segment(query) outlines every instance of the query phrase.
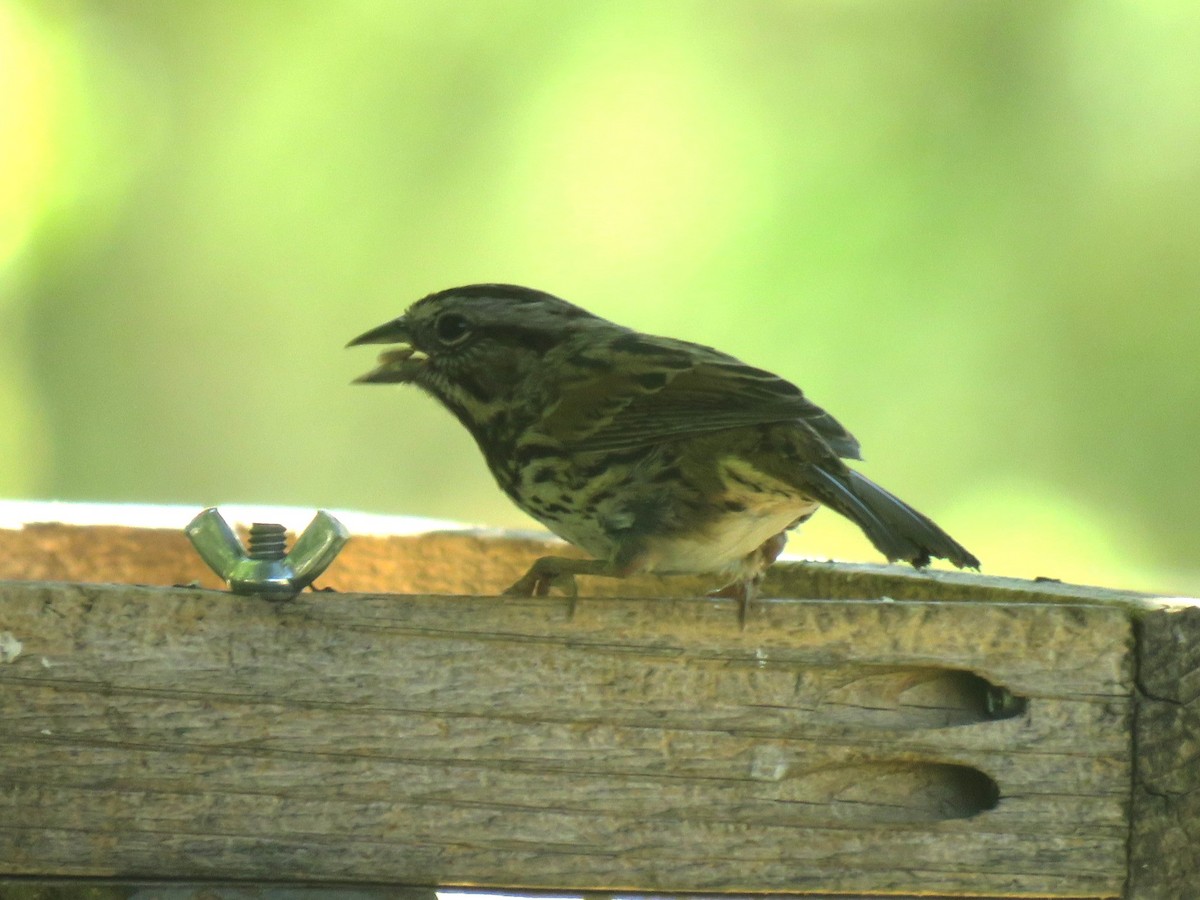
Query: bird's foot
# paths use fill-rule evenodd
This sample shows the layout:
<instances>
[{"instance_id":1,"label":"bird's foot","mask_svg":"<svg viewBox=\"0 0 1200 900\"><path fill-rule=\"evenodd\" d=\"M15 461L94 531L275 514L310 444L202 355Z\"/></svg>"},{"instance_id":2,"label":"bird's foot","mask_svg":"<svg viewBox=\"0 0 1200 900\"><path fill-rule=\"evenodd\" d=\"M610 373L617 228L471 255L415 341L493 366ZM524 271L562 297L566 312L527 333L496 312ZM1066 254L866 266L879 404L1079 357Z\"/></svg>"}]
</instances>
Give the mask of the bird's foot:
<instances>
[{"instance_id":1,"label":"bird's foot","mask_svg":"<svg viewBox=\"0 0 1200 900\"><path fill-rule=\"evenodd\" d=\"M744 630L752 602L757 596L765 577L765 571L780 555L786 544L786 532L781 532L767 540L744 558L739 568L741 574L737 579L719 590L709 593L710 597L734 599L738 602L738 620L740 629Z\"/></svg>"},{"instance_id":2,"label":"bird's foot","mask_svg":"<svg viewBox=\"0 0 1200 900\"><path fill-rule=\"evenodd\" d=\"M748 577L741 578L716 591L710 592L707 596L714 598L735 599L738 605L738 619L739 629L744 630L751 605L758 592L763 576L759 574Z\"/></svg>"},{"instance_id":3,"label":"bird's foot","mask_svg":"<svg viewBox=\"0 0 1200 900\"><path fill-rule=\"evenodd\" d=\"M569 570L565 571L561 564L577 561L554 557L544 557L537 560L523 576L502 593L507 596L536 597L545 597L553 590L557 590L572 598L578 595L578 589L574 572Z\"/></svg>"},{"instance_id":4,"label":"bird's foot","mask_svg":"<svg viewBox=\"0 0 1200 900\"><path fill-rule=\"evenodd\" d=\"M575 577L576 573L594 573L599 563L594 560L583 560L558 557L543 557L536 560L525 575L503 592L507 596L534 597L546 597L553 589L562 593L568 598L567 621L573 620L575 614L578 589Z\"/></svg>"},{"instance_id":5,"label":"bird's foot","mask_svg":"<svg viewBox=\"0 0 1200 900\"><path fill-rule=\"evenodd\" d=\"M639 569L640 558L622 561L552 557L547 556L537 559L527 573L504 592L505 596L546 597L553 589L569 597L568 619L573 618L578 590L575 575L590 575L623 578Z\"/></svg>"}]
</instances>

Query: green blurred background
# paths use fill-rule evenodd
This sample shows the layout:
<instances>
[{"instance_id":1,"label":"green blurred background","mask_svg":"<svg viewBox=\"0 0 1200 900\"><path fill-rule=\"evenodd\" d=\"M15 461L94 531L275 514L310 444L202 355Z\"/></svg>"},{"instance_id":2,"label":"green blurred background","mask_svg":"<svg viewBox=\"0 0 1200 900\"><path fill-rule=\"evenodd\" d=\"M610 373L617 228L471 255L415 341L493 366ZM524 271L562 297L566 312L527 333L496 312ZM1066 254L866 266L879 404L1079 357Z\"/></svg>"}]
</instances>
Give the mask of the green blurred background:
<instances>
[{"instance_id":1,"label":"green blurred background","mask_svg":"<svg viewBox=\"0 0 1200 900\"><path fill-rule=\"evenodd\" d=\"M473 0L461 3L270 0L0 2L0 488L0 496L195 504L278 503L423 515L497 525L529 524L494 487L466 432L415 390L349 386L374 355L341 346L432 290L475 281L514 281L551 291L626 325L708 343L793 379L863 441L867 473L933 516L984 560L985 571L1178 592L1200 592L1200 377L1200 7L1191 2L887 2ZM853 527L823 513L790 545L793 552L877 560Z\"/></svg>"}]
</instances>

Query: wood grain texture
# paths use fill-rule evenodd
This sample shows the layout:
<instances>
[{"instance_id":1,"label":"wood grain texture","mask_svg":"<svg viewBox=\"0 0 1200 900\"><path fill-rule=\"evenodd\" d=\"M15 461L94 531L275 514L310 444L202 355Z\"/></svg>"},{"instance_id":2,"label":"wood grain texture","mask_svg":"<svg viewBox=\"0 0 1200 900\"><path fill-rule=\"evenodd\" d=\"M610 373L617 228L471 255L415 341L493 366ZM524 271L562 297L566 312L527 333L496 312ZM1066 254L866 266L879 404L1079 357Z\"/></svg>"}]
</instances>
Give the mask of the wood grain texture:
<instances>
[{"instance_id":1,"label":"wood grain texture","mask_svg":"<svg viewBox=\"0 0 1200 900\"><path fill-rule=\"evenodd\" d=\"M1119 897L1126 874L1133 672L1132 630L1127 608L1112 604L780 599L758 604L744 632L730 603L700 599L586 598L568 621L565 602L461 596L307 594L286 605L199 589L36 583L0 584L0 627L22 641L22 654L0 670L0 873L365 882L617 890ZM1024 700L992 718L1003 690Z\"/></svg>"},{"instance_id":2,"label":"wood grain texture","mask_svg":"<svg viewBox=\"0 0 1200 900\"><path fill-rule=\"evenodd\" d=\"M497 595L526 571L535 558L548 554L580 557L581 553L557 539L492 531L462 530L406 535L355 534L318 583L344 592ZM19 529L0 528L0 580L85 582L223 587L222 582L203 564L181 531L187 517L181 517L180 530L123 526L84 526L54 523L31 524ZM1136 608L1148 600L1145 594L1049 581L1035 581L937 569L915 570L906 566L805 561L778 563L769 569L762 593L768 597L879 598L902 600L977 600L1046 603L1107 602ZM582 576L579 581L586 596L697 597L716 586L714 578L640 577L622 580Z\"/></svg>"},{"instance_id":3,"label":"wood grain texture","mask_svg":"<svg viewBox=\"0 0 1200 900\"><path fill-rule=\"evenodd\" d=\"M1200 606L1184 606L1148 612L1138 621L1139 670L1136 706L1135 753L1129 896L1137 898L1169 898L1194 896L1200 887Z\"/></svg>"},{"instance_id":4,"label":"wood grain texture","mask_svg":"<svg viewBox=\"0 0 1200 900\"><path fill-rule=\"evenodd\" d=\"M437 900L437 892L428 888L403 888L392 885L378 885L337 883L309 884L258 881L253 883L212 881L197 882L157 879L112 879L6 878L0 875L0 897L4 900Z\"/></svg>"}]
</instances>

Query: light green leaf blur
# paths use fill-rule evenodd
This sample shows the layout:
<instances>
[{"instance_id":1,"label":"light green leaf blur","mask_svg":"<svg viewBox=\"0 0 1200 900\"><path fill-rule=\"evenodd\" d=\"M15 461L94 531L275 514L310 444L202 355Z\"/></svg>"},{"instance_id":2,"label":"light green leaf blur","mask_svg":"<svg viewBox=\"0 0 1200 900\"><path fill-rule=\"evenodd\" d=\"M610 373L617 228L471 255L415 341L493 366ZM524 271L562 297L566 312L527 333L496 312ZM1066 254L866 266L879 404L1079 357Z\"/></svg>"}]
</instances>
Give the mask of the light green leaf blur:
<instances>
[{"instance_id":1,"label":"light green leaf blur","mask_svg":"<svg viewBox=\"0 0 1200 900\"><path fill-rule=\"evenodd\" d=\"M373 356L342 344L433 290L476 281L512 281L548 290L626 325L714 345L795 381L861 438L867 473L933 517L984 560L985 573L1051 577L1168 592L1200 592L1200 6L1176 1L854 3L849 0L480 0L476 2L0 0L0 464L0 496L202 504L233 502L357 508L504 526L529 525L494 486L467 433L415 390L349 386ZM852 526L824 512L791 541L791 552L874 561L878 556Z\"/></svg>"}]
</instances>

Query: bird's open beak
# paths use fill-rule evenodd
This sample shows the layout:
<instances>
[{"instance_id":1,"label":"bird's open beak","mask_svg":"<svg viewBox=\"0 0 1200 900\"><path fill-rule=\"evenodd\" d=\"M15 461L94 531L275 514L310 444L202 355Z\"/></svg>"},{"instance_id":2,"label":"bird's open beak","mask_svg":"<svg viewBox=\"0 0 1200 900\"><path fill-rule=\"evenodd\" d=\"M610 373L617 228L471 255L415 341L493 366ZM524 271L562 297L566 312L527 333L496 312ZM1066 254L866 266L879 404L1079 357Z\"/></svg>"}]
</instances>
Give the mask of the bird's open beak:
<instances>
[{"instance_id":1,"label":"bird's open beak","mask_svg":"<svg viewBox=\"0 0 1200 900\"><path fill-rule=\"evenodd\" d=\"M406 320L404 316L368 331L349 342L347 348L367 344L397 344L401 345L380 354L376 368L356 379L354 383L396 383L412 381L428 360L428 356L412 347Z\"/></svg>"}]
</instances>

